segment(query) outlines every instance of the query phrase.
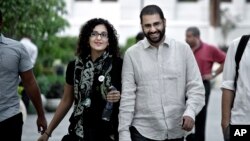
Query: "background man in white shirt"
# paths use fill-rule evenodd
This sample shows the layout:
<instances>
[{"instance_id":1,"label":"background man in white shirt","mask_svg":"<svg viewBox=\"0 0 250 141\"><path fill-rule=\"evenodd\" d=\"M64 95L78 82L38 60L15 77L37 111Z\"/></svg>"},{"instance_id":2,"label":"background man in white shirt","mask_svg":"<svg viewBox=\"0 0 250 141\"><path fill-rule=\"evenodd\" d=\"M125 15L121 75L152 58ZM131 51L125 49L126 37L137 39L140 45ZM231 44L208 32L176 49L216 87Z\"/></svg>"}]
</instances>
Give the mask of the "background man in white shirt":
<instances>
[{"instance_id":1,"label":"background man in white shirt","mask_svg":"<svg viewBox=\"0 0 250 141\"><path fill-rule=\"evenodd\" d=\"M30 37L25 37L27 36L23 37L20 41L24 46L28 52L31 59L31 61L33 64L34 66L38 55L38 47L32 42Z\"/></svg>"}]
</instances>

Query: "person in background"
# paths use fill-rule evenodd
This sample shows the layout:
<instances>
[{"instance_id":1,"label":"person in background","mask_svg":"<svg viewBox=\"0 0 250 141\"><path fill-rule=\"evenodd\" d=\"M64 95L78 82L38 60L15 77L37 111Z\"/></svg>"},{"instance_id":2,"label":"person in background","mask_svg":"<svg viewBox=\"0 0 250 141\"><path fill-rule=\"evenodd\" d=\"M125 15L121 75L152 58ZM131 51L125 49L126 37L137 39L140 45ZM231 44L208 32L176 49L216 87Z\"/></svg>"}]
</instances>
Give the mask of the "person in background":
<instances>
[{"instance_id":1,"label":"person in background","mask_svg":"<svg viewBox=\"0 0 250 141\"><path fill-rule=\"evenodd\" d=\"M207 112L207 108L209 100L211 88L211 80L216 78L223 70L224 60L225 62L225 53L217 47L208 44L204 42L200 39L200 30L196 27L188 27L186 31L186 41L190 46L193 52L199 67L200 72L203 82L205 89L205 105L202 109L200 113L196 116L195 125L195 131L194 135L193 133L187 136L187 141L205 141L205 133ZM219 67L214 71L212 69L214 63L218 63Z\"/></svg>"},{"instance_id":2,"label":"person in background","mask_svg":"<svg viewBox=\"0 0 250 141\"><path fill-rule=\"evenodd\" d=\"M237 85L236 90L234 84L235 80L236 70L235 71L236 65L235 58L237 47L239 43L241 37L237 37L239 38L234 39L229 45L226 57L223 73L223 78L221 87L222 89L222 105L221 103L222 111L221 124L224 137L225 141L229 141L230 140L229 135L229 126L232 125L250 125L250 90L249 92L250 86L250 74L249 76L250 68L250 42L249 40L247 44L239 64L238 77L236 83Z\"/></svg>"},{"instance_id":3,"label":"person in background","mask_svg":"<svg viewBox=\"0 0 250 141\"><path fill-rule=\"evenodd\" d=\"M144 39L144 37L145 37L143 32L138 32L136 36L136 43L139 41Z\"/></svg>"},{"instance_id":4,"label":"person in background","mask_svg":"<svg viewBox=\"0 0 250 141\"><path fill-rule=\"evenodd\" d=\"M129 48L125 53L122 72L122 89L121 100L119 110L119 141L150 141L154 140L167 141L184 141L185 132L193 129L195 117L202 108L205 102L204 88L201 77L199 74L199 70L193 54L190 48L185 42L181 42L174 39L170 38L165 35L166 24L166 20L160 7L156 5L148 5L143 8L140 14L141 28L146 38Z\"/></svg>"},{"instance_id":5,"label":"person in background","mask_svg":"<svg viewBox=\"0 0 250 141\"><path fill-rule=\"evenodd\" d=\"M28 52L29 53L32 64L35 65L38 54L38 47L32 42L31 37L27 36L24 36L20 41L24 46Z\"/></svg>"},{"instance_id":6,"label":"person in background","mask_svg":"<svg viewBox=\"0 0 250 141\"><path fill-rule=\"evenodd\" d=\"M19 81L19 75L22 80L24 88L36 109L38 117L37 120L37 128L39 132L43 133L47 128L47 122L45 117L44 110L42 104L40 90L38 86L32 70L33 66L28 53L25 48L21 43L17 41L3 36L1 30L3 23L3 14L0 10L0 69L0 126L0 130L1 138L10 140L11 141L21 141L23 123L22 114L20 111L19 104L20 99L17 92Z\"/></svg>"},{"instance_id":7,"label":"person in background","mask_svg":"<svg viewBox=\"0 0 250 141\"><path fill-rule=\"evenodd\" d=\"M38 54L38 47L32 42L31 37L27 36L24 36L20 41L24 46L28 52L31 59L32 64L35 65Z\"/></svg>"},{"instance_id":8,"label":"person in background","mask_svg":"<svg viewBox=\"0 0 250 141\"><path fill-rule=\"evenodd\" d=\"M118 56L119 52L118 43L117 32L112 25L107 20L100 18L89 19L83 26L80 32L77 51L77 58L68 64L66 72L66 82L62 99L57 109L53 118L44 134L37 141L47 141L55 128L56 128L74 103L73 113L70 118L69 134L63 137L62 141L118 141L118 111L121 87L121 79L122 59ZM113 103L112 115L110 121L103 121L102 114L107 103L107 101ZM114 87L110 89L111 85Z\"/></svg>"}]
</instances>

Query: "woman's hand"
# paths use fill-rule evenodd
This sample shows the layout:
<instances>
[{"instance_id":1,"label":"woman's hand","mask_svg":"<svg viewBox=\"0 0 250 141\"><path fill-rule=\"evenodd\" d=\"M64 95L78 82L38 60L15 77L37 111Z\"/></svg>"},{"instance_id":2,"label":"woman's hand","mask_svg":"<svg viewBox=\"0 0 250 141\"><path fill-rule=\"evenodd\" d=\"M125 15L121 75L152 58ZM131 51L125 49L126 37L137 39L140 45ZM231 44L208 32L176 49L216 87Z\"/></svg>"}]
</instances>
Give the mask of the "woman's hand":
<instances>
[{"instance_id":1,"label":"woman's hand","mask_svg":"<svg viewBox=\"0 0 250 141\"><path fill-rule=\"evenodd\" d=\"M107 97L107 101L110 102L118 102L120 99L121 95L119 91L115 90L110 90L112 91L108 92Z\"/></svg>"},{"instance_id":2,"label":"woman's hand","mask_svg":"<svg viewBox=\"0 0 250 141\"><path fill-rule=\"evenodd\" d=\"M47 134L43 133L38 139L37 141L48 141L49 137Z\"/></svg>"}]
</instances>

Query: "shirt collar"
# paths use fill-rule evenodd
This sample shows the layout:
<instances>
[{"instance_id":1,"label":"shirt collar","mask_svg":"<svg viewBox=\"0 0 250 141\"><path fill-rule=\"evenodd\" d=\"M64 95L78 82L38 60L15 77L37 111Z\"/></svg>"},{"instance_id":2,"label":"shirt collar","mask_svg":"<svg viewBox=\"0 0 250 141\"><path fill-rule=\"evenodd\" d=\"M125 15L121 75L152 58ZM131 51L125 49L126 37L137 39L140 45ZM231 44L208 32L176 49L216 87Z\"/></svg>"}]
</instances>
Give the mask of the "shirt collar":
<instances>
[{"instance_id":1,"label":"shirt collar","mask_svg":"<svg viewBox=\"0 0 250 141\"><path fill-rule=\"evenodd\" d=\"M8 45L7 44L6 39L1 33L0 35L0 43Z\"/></svg>"}]
</instances>

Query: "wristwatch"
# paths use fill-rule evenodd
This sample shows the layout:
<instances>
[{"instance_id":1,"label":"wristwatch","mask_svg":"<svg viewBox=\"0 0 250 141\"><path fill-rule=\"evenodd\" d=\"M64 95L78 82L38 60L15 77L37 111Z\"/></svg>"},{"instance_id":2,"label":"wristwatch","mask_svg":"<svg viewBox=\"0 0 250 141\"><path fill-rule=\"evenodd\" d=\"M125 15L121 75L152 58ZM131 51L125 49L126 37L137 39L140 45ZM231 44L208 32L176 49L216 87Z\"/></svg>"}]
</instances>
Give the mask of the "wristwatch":
<instances>
[{"instance_id":1,"label":"wristwatch","mask_svg":"<svg viewBox=\"0 0 250 141\"><path fill-rule=\"evenodd\" d=\"M212 74L211 74L213 78L216 76L216 72L214 71L213 70Z\"/></svg>"}]
</instances>

